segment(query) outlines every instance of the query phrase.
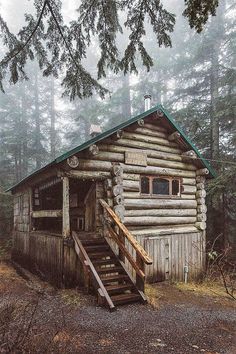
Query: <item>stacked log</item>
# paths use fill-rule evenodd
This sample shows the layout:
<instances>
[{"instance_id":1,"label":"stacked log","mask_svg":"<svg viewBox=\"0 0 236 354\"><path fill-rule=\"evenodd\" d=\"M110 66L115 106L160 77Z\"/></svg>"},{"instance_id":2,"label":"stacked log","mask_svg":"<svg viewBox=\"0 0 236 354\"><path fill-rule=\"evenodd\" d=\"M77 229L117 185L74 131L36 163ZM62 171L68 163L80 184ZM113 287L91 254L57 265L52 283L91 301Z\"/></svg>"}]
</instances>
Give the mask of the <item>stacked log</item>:
<instances>
[{"instance_id":1,"label":"stacked log","mask_svg":"<svg viewBox=\"0 0 236 354\"><path fill-rule=\"evenodd\" d=\"M196 181L197 183L196 187L197 189L196 193L197 207L197 221L195 225L198 229L203 230L207 229L206 228L206 214L207 208L205 202L206 193L205 188L205 178L204 174L207 174L206 170L209 171L206 169L202 169L197 171Z\"/></svg>"},{"instance_id":2,"label":"stacked log","mask_svg":"<svg viewBox=\"0 0 236 354\"><path fill-rule=\"evenodd\" d=\"M110 207L113 208L113 199L111 194L112 186L112 180L108 178L104 181L104 186L107 202Z\"/></svg>"},{"instance_id":3,"label":"stacked log","mask_svg":"<svg viewBox=\"0 0 236 354\"><path fill-rule=\"evenodd\" d=\"M112 171L111 169L112 175L112 189L113 205L113 209L116 214L120 219L123 223L124 221L124 214L125 210L124 206L123 185L123 167L119 164L117 163L112 165Z\"/></svg>"}]
</instances>

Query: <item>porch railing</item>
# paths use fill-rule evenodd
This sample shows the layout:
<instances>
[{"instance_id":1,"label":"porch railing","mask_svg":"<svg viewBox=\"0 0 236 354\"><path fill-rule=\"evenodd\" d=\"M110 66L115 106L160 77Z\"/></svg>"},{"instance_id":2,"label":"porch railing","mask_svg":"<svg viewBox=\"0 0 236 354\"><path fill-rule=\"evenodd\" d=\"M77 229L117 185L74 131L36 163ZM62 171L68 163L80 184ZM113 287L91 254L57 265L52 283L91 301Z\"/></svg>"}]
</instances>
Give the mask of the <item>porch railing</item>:
<instances>
[{"instance_id":1,"label":"porch railing","mask_svg":"<svg viewBox=\"0 0 236 354\"><path fill-rule=\"evenodd\" d=\"M142 246L141 246L115 213L103 199L98 200L104 211L105 220L107 220L106 225L108 231L111 238L117 245L119 249L119 257L123 262L126 258L131 265L134 270L136 274L136 285L139 291L144 291L145 275L145 264L149 265L152 264L152 260ZM132 247L136 254L136 260L126 246L125 240L127 240Z\"/></svg>"}]
</instances>

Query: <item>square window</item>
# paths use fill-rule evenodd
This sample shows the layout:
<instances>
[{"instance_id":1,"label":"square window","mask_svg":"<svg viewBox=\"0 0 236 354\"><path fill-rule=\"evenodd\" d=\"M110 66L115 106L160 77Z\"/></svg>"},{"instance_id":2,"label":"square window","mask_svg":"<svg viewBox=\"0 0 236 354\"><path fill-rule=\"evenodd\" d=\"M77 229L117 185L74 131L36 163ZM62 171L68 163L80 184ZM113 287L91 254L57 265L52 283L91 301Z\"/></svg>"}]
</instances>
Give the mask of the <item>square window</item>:
<instances>
[{"instance_id":1,"label":"square window","mask_svg":"<svg viewBox=\"0 0 236 354\"><path fill-rule=\"evenodd\" d=\"M152 184L152 188L153 194L158 195L169 195L169 181L168 179L160 178L153 178Z\"/></svg>"}]
</instances>

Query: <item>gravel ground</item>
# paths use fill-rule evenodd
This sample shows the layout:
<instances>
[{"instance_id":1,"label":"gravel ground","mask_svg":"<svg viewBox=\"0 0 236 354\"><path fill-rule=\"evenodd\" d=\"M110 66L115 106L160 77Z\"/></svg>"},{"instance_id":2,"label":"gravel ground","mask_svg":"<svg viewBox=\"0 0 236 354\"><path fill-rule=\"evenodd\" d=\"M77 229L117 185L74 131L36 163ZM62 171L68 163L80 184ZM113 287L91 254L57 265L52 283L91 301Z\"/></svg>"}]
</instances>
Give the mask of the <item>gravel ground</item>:
<instances>
[{"instance_id":1,"label":"gravel ground","mask_svg":"<svg viewBox=\"0 0 236 354\"><path fill-rule=\"evenodd\" d=\"M24 310L14 318L5 331L5 344L3 340L2 330L0 318L0 353L8 352L47 353L100 353L107 354L172 353L181 354L212 353L232 354L236 353L236 313L233 301L209 296L198 295L193 292L181 291L174 286L162 284L156 285L155 289L162 294L158 302L158 308L148 305L137 304L120 307L116 311L111 313L105 309L97 307L93 296L70 290L56 290L27 273L30 277L25 279L18 275L10 265L0 264L0 310L7 304L15 304L19 310L24 304L31 304L27 308L27 315L23 315ZM14 344L14 335L24 328L31 318L32 324L24 340Z\"/></svg>"}]
</instances>

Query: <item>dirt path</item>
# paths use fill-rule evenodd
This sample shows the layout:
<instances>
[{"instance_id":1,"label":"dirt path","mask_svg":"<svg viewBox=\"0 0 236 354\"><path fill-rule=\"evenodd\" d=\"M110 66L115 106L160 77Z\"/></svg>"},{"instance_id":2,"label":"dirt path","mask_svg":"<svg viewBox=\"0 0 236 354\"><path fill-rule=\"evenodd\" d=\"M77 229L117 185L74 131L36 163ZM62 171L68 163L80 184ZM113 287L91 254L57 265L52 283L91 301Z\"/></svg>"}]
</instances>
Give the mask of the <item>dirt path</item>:
<instances>
[{"instance_id":1,"label":"dirt path","mask_svg":"<svg viewBox=\"0 0 236 354\"><path fill-rule=\"evenodd\" d=\"M213 353L236 354L236 310L232 301L227 299L202 295L193 291L180 290L174 286L160 284L152 288L152 293L158 293L158 308L148 305L131 305L118 308L116 312L110 313L105 309L97 307L93 296L88 296L74 290L56 290L27 273L29 277L23 278L17 274L10 264L0 263L0 353L8 352L45 353L103 353L107 354L172 353L180 354Z\"/></svg>"}]
</instances>

